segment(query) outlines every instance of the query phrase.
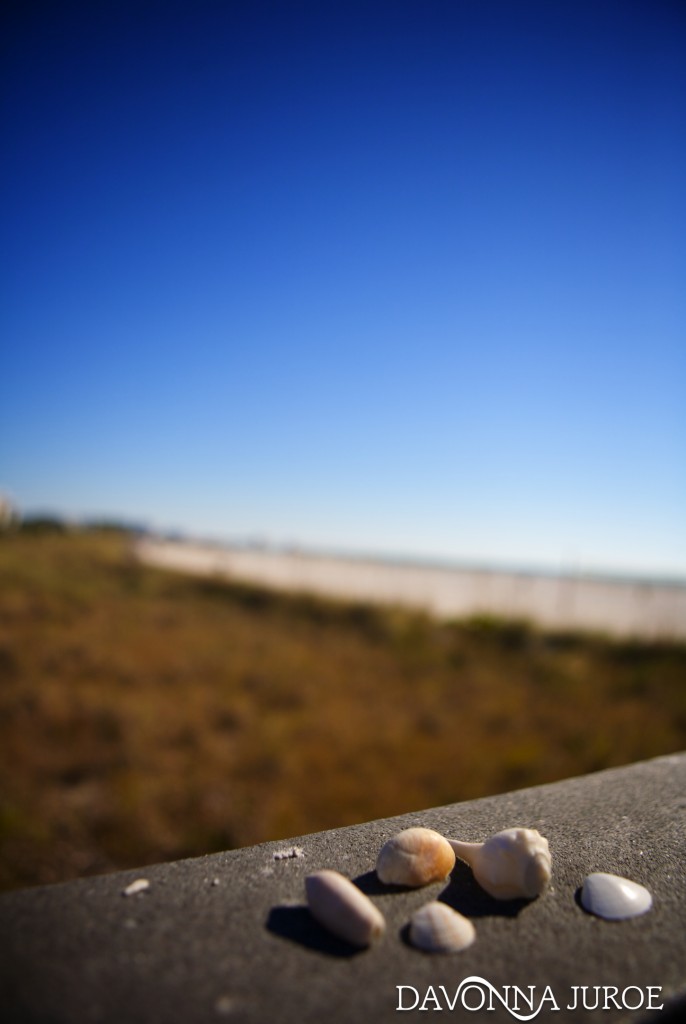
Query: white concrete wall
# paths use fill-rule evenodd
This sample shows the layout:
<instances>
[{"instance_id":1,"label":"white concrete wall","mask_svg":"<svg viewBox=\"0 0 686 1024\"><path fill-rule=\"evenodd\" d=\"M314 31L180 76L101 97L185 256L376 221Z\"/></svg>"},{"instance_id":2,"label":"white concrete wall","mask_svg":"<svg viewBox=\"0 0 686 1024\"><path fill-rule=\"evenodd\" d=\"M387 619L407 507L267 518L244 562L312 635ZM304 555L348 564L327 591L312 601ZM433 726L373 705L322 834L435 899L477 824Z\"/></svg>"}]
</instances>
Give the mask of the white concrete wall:
<instances>
[{"instance_id":1,"label":"white concrete wall","mask_svg":"<svg viewBox=\"0 0 686 1024\"><path fill-rule=\"evenodd\" d=\"M193 573L239 579L284 590L306 591L323 595L414 606L444 617L458 617L479 612L526 618L548 627L593 629L625 636L686 638L686 584L615 580L589 576L555 576L406 564L308 554L209 546L145 538L137 543L137 553L146 563Z\"/></svg>"}]
</instances>

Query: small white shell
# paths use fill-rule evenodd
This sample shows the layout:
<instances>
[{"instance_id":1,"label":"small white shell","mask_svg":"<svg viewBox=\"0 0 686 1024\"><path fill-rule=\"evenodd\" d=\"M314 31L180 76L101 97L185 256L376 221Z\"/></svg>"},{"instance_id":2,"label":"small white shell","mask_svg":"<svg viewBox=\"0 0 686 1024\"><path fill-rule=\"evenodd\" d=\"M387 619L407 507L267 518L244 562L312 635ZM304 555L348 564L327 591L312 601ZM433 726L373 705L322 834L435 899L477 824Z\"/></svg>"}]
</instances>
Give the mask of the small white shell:
<instances>
[{"instance_id":1,"label":"small white shell","mask_svg":"<svg viewBox=\"0 0 686 1024\"><path fill-rule=\"evenodd\" d=\"M465 917L444 903L435 901L422 907L411 917L409 936L412 945L425 951L432 952L454 953L464 950L474 942L476 935L474 925Z\"/></svg>"},{"instance_id":2,"label":"small white shell","mask_svg":"<svg viewBox=\"0 0 686 1024\"><path fill-rule=\"evenodd\" d=\"M347 878L335 871L325 869L305 877L305 886L309 908L316 920L334 935L356 946L364 947L384 934L386 926L384 917L368 897Z\"/></svg>"},{"instance_id":3,"label":"small white shell","mask_svg":"<svg viewBox=\"0 0 686 1024\"><path fill-rule=\"evenodd\" d=\"M652 895L645 887L628 879L607 873L598 872L588 875L584 880L581 896L582 907L590 913L609 920L622 920L646 913L652 906Z\"/></svg>"},{"instance_id":4,"label":"small white shell","mask_svg":"<svg viewBox=\"0 0 686 1024\"><path fill-rule=\"evenodd\" d=\"M130 896L144 891L148 889L150 885L149 879L140 878L130 883L122 892L122 896Z\"/></svg>"},{"instance_id":5,"label":"small white shell","mask_svg":"<svg viewBox=\"0 0 686 1024\"><path fill-rule=\"evenodd\" d=\"M428 828L414 827L402 831L387 841L381 849L377 859L376 871L379 878L384 884L391 884L417 887L445 879L453 869L455 864L455 855L449 842L437 832Z\"/></svg>"},{"instance_id":6,"label":"small white shell","mask_svg":"<svg viewBox=\"0 0 686 1024\"><path fill-rule=\"evenodd\" d=\"M547 840L534 829L522 828L511 828L495 834L483 843L471 843L454 840L448 840L454 852L471 866L477 882L492 896L497 899L534 898L543 892L551 878L551 857Z\"/></svg>"}]
</instances>

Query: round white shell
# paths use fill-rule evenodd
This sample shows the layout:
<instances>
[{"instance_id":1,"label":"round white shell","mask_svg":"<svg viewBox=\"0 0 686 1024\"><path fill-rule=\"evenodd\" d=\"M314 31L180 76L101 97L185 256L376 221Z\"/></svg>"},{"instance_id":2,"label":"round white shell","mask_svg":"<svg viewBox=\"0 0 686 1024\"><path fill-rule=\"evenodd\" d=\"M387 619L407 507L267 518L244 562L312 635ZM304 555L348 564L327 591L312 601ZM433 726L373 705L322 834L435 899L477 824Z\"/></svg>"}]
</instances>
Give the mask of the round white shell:
<instances>
[{"instance_id":1,"label":"round white shell","mask_svg":"<svg viewBox=\"0 0 686 1024\"><path fill-rule=\"evenodd\" d=\"M356 946L364 947L384 934L386 926L383 915L367 896L350 880L336 871L325 869L305 877L305 884L307 899L310 911L319 923L336 936Z\"/></svg>"},{"instance_id":2,"label":"round white shell","mask_svg":"<svg viewBox=\"0 0 686 1024\"><path fill-rule=\"evenodd\" d=\"M433 901L415 912L410 923L409 937L412 945L425 951L432 952L454 953L464 950L474 942L476 934L473 923L443 902Z\"/></svg>"},{"instance_id":3,"label":"round white shell","mask_svg":"<svg viewBox=\"0 0 686 1024\"><path fill-rule=\"evenodd\" d=\"M610 920L620 920L638 916L647 912L652 906L652 895L645 887L628 879L607 873L598 872L588 875L584 880L581 896L581 903L585 910L597 916Z\"/></svg>"}]
</instances>

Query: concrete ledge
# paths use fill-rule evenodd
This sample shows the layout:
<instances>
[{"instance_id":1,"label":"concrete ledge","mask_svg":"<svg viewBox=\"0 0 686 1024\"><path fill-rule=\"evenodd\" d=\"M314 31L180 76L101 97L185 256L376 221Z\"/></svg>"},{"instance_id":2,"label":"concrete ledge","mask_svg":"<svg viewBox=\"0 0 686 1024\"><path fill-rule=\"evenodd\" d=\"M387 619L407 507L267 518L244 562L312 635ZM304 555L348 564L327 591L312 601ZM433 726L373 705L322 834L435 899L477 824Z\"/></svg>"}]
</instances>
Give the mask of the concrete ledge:
<instances>
[{"instance_id":1,"label":"concrete ledge","mask_svg":"<svg viewBox=\"0 0 686 1024\"><path fill-rule=\"evenodd\" d=\"M545 786L206 857L8 894L0 898L0 1020L22 1024L190 1024L222 1021L344 1024L428 1019L419 1008L399 1013L397 985L413 986L423 1002L430 987L438 994L444 1020L497 1022L517 1019L496 998L494 1010L448 1009L441 985L452 1000L459 982L473 975L486 980L502 994L505 986L535 987L535 1010L548 987L557 1007L547 998L535 1019L594 1021L674 1019L686 989L686 753ZM395 830L421 823L450 835L478 840L501 828L520 824L537 828L550 839L554 871L552 888L534 903L497 903L478 889L468 869L458 863L451 881L412 891L393 891L379 884L373 870L379 847ZM386 914L389 932L377 946L358 953L326 935L304 909L304 876L321 867L334 867L356 880ZM407 946L403 930L412 910L438 895L474 919L478 940L468 951L453 957L428 956ZM586 873L601 869L633 878L649 887L656 903L647 916L613 924L589 916L579 907L575 895ZM569 1010L574 986L632 986L628 1002L638 1002L641 989L659 985L665 1010L647 1015L646 1009ZM148 891L124 898L123 887L140 876L150 880ZM302 856L274 858L293 847L302 848ZM470 1004L478 1005L478 990L473 990ZM531 1011L520 1001L520 1017Z\"/></svg>"}]
</instances>

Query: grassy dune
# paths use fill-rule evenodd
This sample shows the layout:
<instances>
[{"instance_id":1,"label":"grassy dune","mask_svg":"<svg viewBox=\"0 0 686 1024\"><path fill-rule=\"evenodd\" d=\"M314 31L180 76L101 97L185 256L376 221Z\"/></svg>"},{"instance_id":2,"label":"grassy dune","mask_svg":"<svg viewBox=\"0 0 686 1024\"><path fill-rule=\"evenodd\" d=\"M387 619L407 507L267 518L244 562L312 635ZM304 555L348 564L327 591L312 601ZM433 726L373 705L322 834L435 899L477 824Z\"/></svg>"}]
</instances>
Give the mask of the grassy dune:
<instances>
[{"instance_id":1,"label":"grassy dune","mask_svg":"<svg viewBox=\"0 0 686 1024\"><path fill-rule=\"evenodd\" d=\"M481 619L444 623L402 610L273 593L244 585L182 576L142 566L133 559L126 533L96 530L64 533L22 531L0 535L0 887L27 885L213 851L364 820L543 782L681 749L686 746L686 644L615 642L596 635L542 633L522 623Z\"/></svg>"}]
</instances>

